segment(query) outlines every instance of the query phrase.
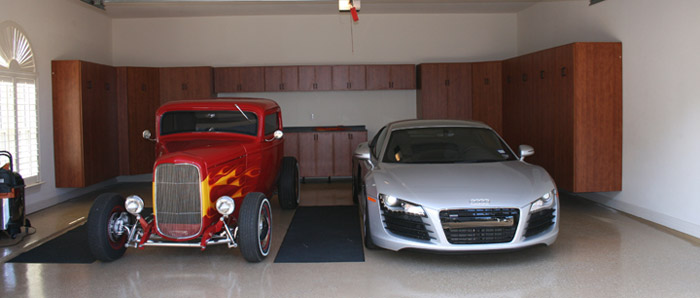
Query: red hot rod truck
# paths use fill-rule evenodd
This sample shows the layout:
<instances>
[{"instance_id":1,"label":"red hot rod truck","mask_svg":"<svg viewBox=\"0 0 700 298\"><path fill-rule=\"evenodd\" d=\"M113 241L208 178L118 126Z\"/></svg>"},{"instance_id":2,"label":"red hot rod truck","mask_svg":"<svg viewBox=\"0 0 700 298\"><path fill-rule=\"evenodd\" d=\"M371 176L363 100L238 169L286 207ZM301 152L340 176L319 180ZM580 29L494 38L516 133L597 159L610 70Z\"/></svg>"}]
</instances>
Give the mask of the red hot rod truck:
<instances>
[{"instance_id":1,"label":"red hot rod truck","mask_svg":"<svg viewBox=\"0 0 700 298\"><path fill-rule=\"evenodd\" d=\"M259 262L269 254L271 241L271 208L269 199L277 188L279 204L285 209L295 208L299 201L299 177L297 160L292 157L283 157L283 140L281 112L276 102L266 99L218 99L214 100L178 101L165 104L158 109L156 116L156 159L153 170L152 202L153 212L145 215L143 199L135 195L124 198L120 194L108 193L98 196L91 209L88 218L88 239L91 252L100 261L113 261L122 256L127 247L165 246L205 248L209 245L226 244L230 247L239 247L244 258L250 262ZM144 130L144 138L151 139L151 133Z\"/></svg>"}]
</instances>

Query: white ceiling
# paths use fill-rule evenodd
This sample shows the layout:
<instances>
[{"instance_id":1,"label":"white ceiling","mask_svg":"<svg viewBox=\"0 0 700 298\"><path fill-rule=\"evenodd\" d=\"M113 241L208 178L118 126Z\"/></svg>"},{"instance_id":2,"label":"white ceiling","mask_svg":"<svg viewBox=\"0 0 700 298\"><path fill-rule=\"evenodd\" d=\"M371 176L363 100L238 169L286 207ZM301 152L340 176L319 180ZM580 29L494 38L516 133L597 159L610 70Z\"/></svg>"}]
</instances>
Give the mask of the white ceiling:
<instances>
[{"instance_id":1,"label":"white ceiling","mask_svg":"<svg viewBox=\"0 0 700 298\"><path fill-rule=\"evenodd\" d=\"M192 17L215 16L248 15L283 15L338 14L338 0L312 0L308 1L288 0L186 0L103 0L106 13L113 18L143 18L166 17ZM383 13L511 13L518 12L538 2L551 1L587 1L585 0L361 0L361 9L360 14Z\"/></svg>"}]
</instances>

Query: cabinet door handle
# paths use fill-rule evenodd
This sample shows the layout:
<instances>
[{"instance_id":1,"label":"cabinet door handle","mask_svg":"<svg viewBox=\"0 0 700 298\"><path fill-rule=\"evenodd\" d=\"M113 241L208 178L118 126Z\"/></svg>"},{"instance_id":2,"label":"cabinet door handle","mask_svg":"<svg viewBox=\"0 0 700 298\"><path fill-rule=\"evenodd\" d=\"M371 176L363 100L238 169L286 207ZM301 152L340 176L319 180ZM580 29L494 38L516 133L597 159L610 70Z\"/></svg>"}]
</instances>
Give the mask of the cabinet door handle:
<instances>
[{"instance_id":1,"label":"cabinet door handle","mask_svg":"<svg viewBox=\"0 0 700 298\"><path fill-rule=\"evenodd\" d=\"M242 85L241 84L237 84L237 90L240 91L242 90Z\"/></svg>"},{"instance_id":2,"label":"cabinet door handle","mask_svg":"<svg viewBox=\"0 0 700 298\"><path fill-rule=\"evenodd\" d=\"M540 77L541 79L545 79L545 72L546 71L542 70L540 72Z\"/></svg>"},{"instance_id":3,"label":"cabinet door handle","mask_svg":"<svg viewBox=\"0 0 700 298\"><path fill-rule=\"evenodd\" d=\"M109 83L105 83L105 90L110 91L110 84Z\"/></svg>"},{"instance_id":4,"label":"cabinet door handle","mask_svg":"<svg viewBox=\"0 0 700 298\"><path fill-rule=\"evenodd\" d=\"M511 83L511 76L509 76L511 75L507 76L506 81L507 83Z\"/></svg>"},{"instance_id":5,"label":"cabinet door handle","mask_svg":"<svg viewBox=\"0 0 700 298\"><path fill-rule=\"evenodd\" d=\"M317 83L313 83L313 89L316 90L317 88Z\"/></svg>"},{"instance_id":6,"label":"cabinet door handle","mask_svg":"<svg viewBox=\"0 0 700 298\"><path fill-rule=\"evenodd\" d=\"M528 78L527 74L523 74L522 77L523 82L525 82L529 79Z\"/></svg>"},{"instance_id":7,"label":"cabinet door handle","mask_svg":"<svg viewBox=\"0 0 700 298\"><path fill-rule=\"evenodd\" d=\"M318 140L318 134L314 134L314 139L315 141Z\"/></svg>"},{"instance_id":8,"label":"cabinet door handle","mask_svg":"<svg viewBox=\"0 0 700 298\"><path fill-rule=\"evenodd\" d=\"M188 89L188 85L185 83L184 82L181 86L182 91L183 90L187 90Z\"/></svg>"},{"instance_id":9,"label":"cabinet door handle","mask_svg":"<svg viewBox=\"0 0 700 298\"><path fill-rule=\"evenodd\" d=\"M561 70L561 75L562 77L566 77L567 75L567 67L562 67Z\"/></svg>"},{"instance_id":10,"label":"cabinet door handle","mask_svg":"<svg viewBox=\"0 0 700 298\"><path fill-rule=\"evenodd\" d=\"M446 86L450 86L450 80L448 79L449 80L445 80L445 84Z\"/></svg>"},{"instance_id":11,"label":"cabinet door handle","mask_svg":"<svg viewBox=\"0 0 700 298\"><path fill-rule=\"evenodd\" d=\"M147 89L147 88L146 84L142 84L141 86L141 90L145 92Z\"/></svg>"},{"instance_id":12,"label":"cabinet door handle","mask_svg":"<svg viewBox=\"0 0 700 298\"><path fill-rule=\"evenodd\" d=\"M490 85L490 81L489 78L484 78L484 85Z\"/></svg>"},{"instance_id":13,"label":"cabinet door handle","mask_svg":"<svg viewBox=\"0 0 700 298\"><path fill-rule=\"evenodd\" d=\"M348 137L351 141L353 138L353 134L349 133L348 136Z\"/></svg>"},{"instance_id":14,"label":"cabinet door handle","mask_svg":"<svg viewBox=\"0 0 700 298\"><path fill-rule=\"evenodd\" d=\"M92 89L92 81L90 80L88 80L86 86L87 84L87 89Z\"/></svg>"}]
</instances>

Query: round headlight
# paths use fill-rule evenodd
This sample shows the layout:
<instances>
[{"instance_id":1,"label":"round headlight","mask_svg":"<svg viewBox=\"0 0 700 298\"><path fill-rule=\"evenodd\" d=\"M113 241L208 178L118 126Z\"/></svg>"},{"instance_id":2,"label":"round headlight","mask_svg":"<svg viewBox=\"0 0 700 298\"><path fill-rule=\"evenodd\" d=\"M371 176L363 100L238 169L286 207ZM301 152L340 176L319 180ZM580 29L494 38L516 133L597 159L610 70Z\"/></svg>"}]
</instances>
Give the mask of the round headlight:
<instances>
[{"instance_id":1,"label":"round headlight","mask_svg":"<svg viewBox=\"0 0 700 298\"><path fill-rule=\"evenodd\" d=\"M397 198L393 196L389 195L388 197L387 195L386 201L387 205L392 206L397 206L399 202Z\"/></svg>"},{"instance_id":2,"label":"round headlight","mask_svg":"<svg viewBox=\"0 0 700 298\"><path fill-rule=\"evenodd\" d=\"M129 213L133 215L137 215L143 210L144 204L143 200L138 196L136 195L131 195L126 198L125 203L125 208Z\"/></svg>"},{"instance_id":3,"label":"round headlight","mask_svg":"<svg viewBox=\"0 0 700 298\"><path fill-rule=\"evenodd\" d=\"M231 197L227 196L223 196L219 198L218 198L216 202L216 208L219 213L225 216L232 214L235 209L235 203L233 199Z\"/></svg>"}]
</instances>

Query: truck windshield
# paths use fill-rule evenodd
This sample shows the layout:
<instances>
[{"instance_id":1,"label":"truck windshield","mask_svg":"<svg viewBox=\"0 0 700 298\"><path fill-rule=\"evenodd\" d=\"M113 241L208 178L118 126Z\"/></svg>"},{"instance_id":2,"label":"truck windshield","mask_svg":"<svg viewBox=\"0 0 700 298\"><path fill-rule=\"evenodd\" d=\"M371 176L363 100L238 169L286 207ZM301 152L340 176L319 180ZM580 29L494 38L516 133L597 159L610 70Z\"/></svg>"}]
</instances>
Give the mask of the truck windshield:
<instances>
[{"instance_id":1,"label":"truck windshield","mask_svg":"<svg viewBox=\"0 0 700 298\"><path fill-rule=\"evenodd\" d=\"M161 135L165 135L178 133L199 132L219 132L243 134L253 136L257 135L257 126L258 122L256 114L252 112L244 112L248 119L239 111L174 111L174 112L165 112L161 118Z\"/></svg>"},{"instance_id":2,"label":"truck windshield","mask_svg":"<svg viewBox=\"0 0 700 298\"><path fill-rule=\"evenodd\" d=\"M504 161L516 159L512 152L492 130L481 128L459 127L437 127L433 128L421 128L398 130L392 132L384 155L383 162L392 163L474 163Z\"/></svg>"}]
</instances>

